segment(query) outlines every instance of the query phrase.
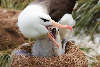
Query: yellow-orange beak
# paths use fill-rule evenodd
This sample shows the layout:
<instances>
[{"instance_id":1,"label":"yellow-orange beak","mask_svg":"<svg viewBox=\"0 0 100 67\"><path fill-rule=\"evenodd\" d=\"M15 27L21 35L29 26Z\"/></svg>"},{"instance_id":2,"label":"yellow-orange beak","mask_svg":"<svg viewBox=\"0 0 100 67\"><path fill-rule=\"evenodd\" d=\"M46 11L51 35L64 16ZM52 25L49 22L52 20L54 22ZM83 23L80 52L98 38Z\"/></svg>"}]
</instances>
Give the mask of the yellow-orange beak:
<instances>
[{"instance_id":1,"label":"yellow-orange beak","mask_svg":"<svg viewBox=\"0 0 100 67\"><path fill-rule=\"evenodd\" d=\"M52 22L54 27L65 29L68 29L72 31L72 26L66 25L62 25L54 21Z\"/></svg>"},{"instance_id":2,"label":"yellow-orange beak","mask_svg":"<svg viewBox=\"0 0 100 67\"><path fill-rule=\"evenodd\" d=\"M48 33L48 37L49 37L51 41L53 41L55 45L59 48L60 44L54 39L50 33Z\"/></svg>"}]
</instances>

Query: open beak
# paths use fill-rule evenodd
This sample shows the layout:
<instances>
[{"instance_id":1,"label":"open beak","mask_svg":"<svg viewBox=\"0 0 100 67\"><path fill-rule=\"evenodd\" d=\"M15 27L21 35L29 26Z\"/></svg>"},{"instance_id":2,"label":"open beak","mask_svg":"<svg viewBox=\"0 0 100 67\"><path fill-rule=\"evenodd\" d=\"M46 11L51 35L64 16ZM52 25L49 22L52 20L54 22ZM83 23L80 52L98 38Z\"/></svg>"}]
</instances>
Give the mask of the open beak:
<instances>
[{"instance_id":1,"label":"open beak","mask_svg":"<svg viewBox=\"0 0 100 67\"><path fill-rule=\"evenodd\" d=\"M52 22L54 27L65 29L68 29L72 31L72 26L66 25L62 25L54 21ZM50 32L48 32L48 37L49 37L51 41L53 41L58 48L59 48L60 44L56 41Z\"/></svg>"},{"instance_id":2,"label":"open beak","mask_svg":"<svg viewBox=\"0 0 100 67\"><path fill-rule=\"evenodd\" d=\"M60 44L54 39L51 33L48 33L48 37L49 37L51 41L53 41L58 48L59 48Z\"/></svg>"},{"instance_id":3,"label":"open beak","mask_svg":"<svg viewBox=\"0 0 100 67\"><path fill-rule=\"evenodd\" d=\"M68 29L72 31L72 26L66 25L62 25L54 21L52 22L54 27L65 29Z\"/></svg>"}]
</instances>

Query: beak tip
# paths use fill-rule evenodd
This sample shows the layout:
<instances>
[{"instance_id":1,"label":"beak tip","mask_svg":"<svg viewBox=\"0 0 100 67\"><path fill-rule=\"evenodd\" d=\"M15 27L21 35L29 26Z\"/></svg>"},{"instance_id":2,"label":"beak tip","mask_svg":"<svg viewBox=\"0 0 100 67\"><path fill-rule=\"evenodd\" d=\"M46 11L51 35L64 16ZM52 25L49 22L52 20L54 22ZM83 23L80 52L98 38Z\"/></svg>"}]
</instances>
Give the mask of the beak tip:
<instances>
[{"instance_id":1,"label":"beak tip","mask_svg":"<svg viewBox=\"0 0 100 67\"><path fill-rule=\"evenodd\" d=\"M73 30L72 26L67 26L68 29L72 31Z\"/></svg>"}]
</instances>

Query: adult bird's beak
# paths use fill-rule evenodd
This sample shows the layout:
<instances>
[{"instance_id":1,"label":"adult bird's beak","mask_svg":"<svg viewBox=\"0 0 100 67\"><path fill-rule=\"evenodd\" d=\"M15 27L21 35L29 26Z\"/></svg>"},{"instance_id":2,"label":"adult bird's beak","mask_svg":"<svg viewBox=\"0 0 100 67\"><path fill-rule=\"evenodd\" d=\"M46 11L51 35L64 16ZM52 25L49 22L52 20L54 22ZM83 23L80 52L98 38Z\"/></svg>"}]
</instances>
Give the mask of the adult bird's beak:
<instances>
[{"instance_id":1,"label":"adult bird's beak","mask_svg":"<svg viewBox=\"0 0 100 67\"><path fill-rule=\"evenodd\" d=\"M66 25L62 25L54 21L52 22L54 27L65 29L68 29L72 31L72 26Z\"/></svg>"},{"instance_id":2,"label":"adult bird's beak","mask_svg":"<svg viewBox=\"0 0 100 67\"><path fill-rule=\"evenodd\" d=\"M60 44L54 39L51 33L48 33L48 37L49 37L51 41L53 41L55 45L59 48Z\"/></svg>"}]
</instances>

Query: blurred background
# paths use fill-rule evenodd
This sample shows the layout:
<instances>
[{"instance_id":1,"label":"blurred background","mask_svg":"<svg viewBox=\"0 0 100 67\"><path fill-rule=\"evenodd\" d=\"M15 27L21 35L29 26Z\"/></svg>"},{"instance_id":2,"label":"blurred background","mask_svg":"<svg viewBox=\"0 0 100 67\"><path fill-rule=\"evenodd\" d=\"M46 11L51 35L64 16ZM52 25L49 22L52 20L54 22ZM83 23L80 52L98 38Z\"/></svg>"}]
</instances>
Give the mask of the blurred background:
<instances>
[{"instance_id":1,"label":"blurred background","mask_svg":"<svg viewBox=\"0 0 100 67\"><path fill-rule=\"evenodd\" d=\"M100 0L78 0L74 9L73 14L72 12L73 17L76 21L76 26L75 24L73 35L71 39L75 41L76 43L85 54L87 57L89 61L88 60L89 64L89 67L100 67ZM17 17L21 10L22 10L31 2L35 0L0 0L0 25L3 25L5 26L1 27L3 26L0 27L1 32L0 30L0 37L2 37L2 39L0 39L0 63L1 65L2 57L4 58L7 57L5 58L7 59L3 60L3 62L9 63L5 61L6 60L9 60L9 55L13 49L14 49L19 46L18 45L23 43L24 39L22 37L24 36L20 35L19 36L16 34L20 34L17 29L17 27L12 27L16 24L17 20ZM15 36L14 34L12 38L12 35L9 35L9 30L11 34L12 33L15 33ZM6 21L8 24L8 26L5 25L5 23ZM16 37L20 39L18 40L16 40ZM11 25L11 22L15 22L13 23ZM8 35L7 36L7 37L4 36ZM3 30L3 33L1 33L2 32ZM4 37L4 41L3 39ZM13 43L12 41L13 39ZM5 35L2 35L3 34ZM9 41L11 42L8 42Z\"/></svg>"}]
</instances>

